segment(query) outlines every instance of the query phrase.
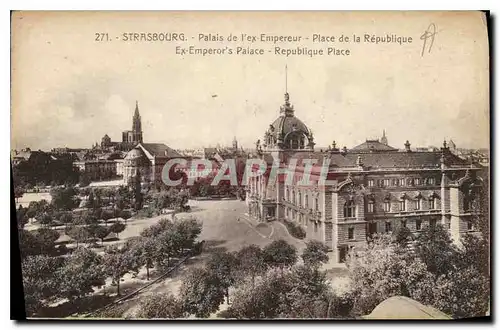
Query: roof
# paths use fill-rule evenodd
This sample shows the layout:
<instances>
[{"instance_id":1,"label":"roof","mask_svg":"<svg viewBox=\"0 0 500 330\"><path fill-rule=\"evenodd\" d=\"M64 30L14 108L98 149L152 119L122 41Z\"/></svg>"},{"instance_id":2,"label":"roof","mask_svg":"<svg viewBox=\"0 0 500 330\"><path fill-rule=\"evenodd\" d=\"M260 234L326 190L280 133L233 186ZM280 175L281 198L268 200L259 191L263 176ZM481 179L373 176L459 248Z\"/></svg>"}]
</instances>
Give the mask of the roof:
<instances>
[{"instance_id":1,"label":"roof","mask_svg":"<svg viewBox=\"0 0 500 330\"><path fill-rule=\"evenodd\" d=\"M358 153L348 152L345 157L349 159L354 163L360 155L362 160L364 166L371 167L381 168L408 167L412 168L419 167L440 167L442 152L383 152L360 154ZM445 164L450 165L461 165L466 166L470 163L451 153L445 153Z\"/></svg>"},{"instance_id":2,"label":"roof","mask_svg":"<svg viewBox=\"0 0 500 330\"><path fill-rule=\"evenodd\" d=\"M271 125L275 136L280 136L284 137L288 134L293 131L297 131L309 135L309 130L305 124L299 119L293 115L287 115L283 114L275 120ZM270 129L271 131L271 126Z\"/></svg>"},{"instance_id":3,"label":"roof","mask_svg":"<svg viewBox=\"0 0 500 330\"><path fill-rule=\"evenodd\" d=\"M385 300L375 307L373 311L368 315L361 317L364 319L452 319L452 317L430 306L427 306L407 297L401 296L394 296Z\"/></svg>"},{"instance_id":4,"label":"roof","mask_svg":"<svg viewBox=\"0 0 500 330\"><path fill-rule=\"evenodd\" d=\"M344 154L339 152L334 153L326 152L298 152L293 154L292 157L298 159L296 164L300 165L302 159L316 159L320 164L325 157L330 158L330 168L335 167L357 167L357 163L358 157L360 157L364 167L371 168L430 168L440 168L442 152L396 152L390 151L371 153L354 152L351 150ZM445 154L445 164L452 165L467 166L471 163L449 152Z\"/></svg>"},{"instance_id":5,"label":"roof","mask_svg":"<svg viewBox=\"0 0 500 330\"><path fill-rule=\"evenodd\" d=\"M156 157L166 157L170 158L183 157L182 155L173 149L166 145L162 143L141 143L140 145L149 153L153 156Z\"/></svg>"},{"instance_id":6,"label":"roof","mask_svg":"<svg viewBox=\"0 0 500 330\"><path fill-rule=\"evenodd\" d=\"M399 150L388 145L382 143L378 140L366 140L366 142L360 144L352 148L351 150L356 151L376 152L379 151L395 151Z\"/></svg>"}]
</instances>

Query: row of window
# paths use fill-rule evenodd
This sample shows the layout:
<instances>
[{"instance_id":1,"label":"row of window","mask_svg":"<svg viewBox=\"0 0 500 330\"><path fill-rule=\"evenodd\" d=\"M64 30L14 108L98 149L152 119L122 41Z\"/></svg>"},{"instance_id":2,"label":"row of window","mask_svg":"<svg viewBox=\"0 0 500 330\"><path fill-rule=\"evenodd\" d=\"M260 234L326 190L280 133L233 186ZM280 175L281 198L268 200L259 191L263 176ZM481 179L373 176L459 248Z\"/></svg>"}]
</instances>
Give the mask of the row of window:
<instances>
[{"instance_id":1,"label":"row of window","mask_svg":"<svg viewBox=\"0 0 500 330\"><path fill-rule=\"evenodd\" d=\"M407 205L410 201L406 199L404 199L399 201L399 211L406 211L407 209ZM413 208L415 210L421 210L422 208L422 199L418 198L412 202L414 203ZM428 201L428 208L433 211L436 207L435 197L431 196ZM375 204L373 200L368 201L367 212L370 213L374 213L375 211ZM385 200L383 204L383 211L386 212L390 212L391 210L391 203L389 200Z\"/></svg>"},{"instance_id":2,"label":"row of window","mask_svg":"<svg viewBox=\"0 0 500 330\"><path fill-rule=\"evenodd\" d=\"M371 179L368 180L368 187L388 187L393 186L397 187L402 186L409 186L432 185L436 185L436 180L433 176L428 178L404 178L382 179L377 180Z\"/></svg>"},{"instance_id":3,"label":"row of window","mask_svg":"<svg viewBox=\"0 0 500 330\"><path fill-rule=\"evenodd\" d=\"M385 233L389 233L393 230L391 221L386 221L385 224ZM415 228L417 231L422 230L422 226L423 220L419 219L415 220ZM348 239L354 239L354 227L349 227L348 230ZM437 222L436 219L430 219L428 224L432 227L435 227ZM401 226L406 228L407 224L407 220L401 220ZM370 226L369 231L371 233L375 233L376 231L376 227L374 227ZM377 226L375 225L377 224L373 223L369 225ZM472 230L472 227L470 227L469 230Z\"/></svg>"},{"instance_id":4,"label":"row of window","mask_svg":"<svg viewBox=\"0 0 500 330\"><path fill-rule=\"evenodd\" d=\"M356 217L356 206L353 200L349 200L344 205L344 218L352 218ZM404 199L399 201L399 211L402 212L406 211L408 209L407 204L411 201ZM432 210L436 209L436 204L434 195L428 199L428 209ZM367 213L375 213L375 203L373 200L369 200L367 206ZM413 201L414 205L413 210L421 210L422 208L421 198L417 198L417 199ZM383 212L391 212L391 203L389 200L385 200L383 204Z\"/></svg>"},{"instance_id":5,"label":"row of window","mask_svg":"<svg viewBox=\"0 0 500 330\"><path fill-rule=\"evenodd\" d=\"M307 210L309 207L309 201L308 194L306 193L303 200L301 191L300 193L299 191L297 195L295 191L292 191L291 195L290 192L288 188L285 191L285 200L286 200L300 207L305 207ZM318 211L319 209L319 201L318 197L314 197L314 210Z\"/></svg>"}]
</instances>

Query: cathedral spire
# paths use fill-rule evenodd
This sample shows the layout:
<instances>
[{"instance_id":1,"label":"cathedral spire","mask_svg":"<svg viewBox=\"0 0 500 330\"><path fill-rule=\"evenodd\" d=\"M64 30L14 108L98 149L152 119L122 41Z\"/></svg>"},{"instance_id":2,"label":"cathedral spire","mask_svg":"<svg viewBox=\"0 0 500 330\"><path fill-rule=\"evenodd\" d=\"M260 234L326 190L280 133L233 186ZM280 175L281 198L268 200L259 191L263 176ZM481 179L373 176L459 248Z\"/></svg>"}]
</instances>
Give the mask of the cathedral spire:
<instances>
[{"instance_id":1,"label":"cathedral spire","mask_svg":"<svg viewBox=\"0 0 500 330\"><path fill-rule=\"evenodd\" d=\"M388 138L387 140L385 129L383 131L383 135L380 141L382 144L387 145L388 145Z\"/></svg>"},{"instance_id":2,"label":"cathedral spire","mask_svg":"<svg viewBox=\"0 0 500 330\"><path fill-rule=\"evenodd\" d=\"M136 105L133 117L132 132L133 136L134 134L133 141L136 142L141 142L142 144L142 130L141 117L139 111L138 105L138 101L136 101Z\"/></svg>"}]
</instances>

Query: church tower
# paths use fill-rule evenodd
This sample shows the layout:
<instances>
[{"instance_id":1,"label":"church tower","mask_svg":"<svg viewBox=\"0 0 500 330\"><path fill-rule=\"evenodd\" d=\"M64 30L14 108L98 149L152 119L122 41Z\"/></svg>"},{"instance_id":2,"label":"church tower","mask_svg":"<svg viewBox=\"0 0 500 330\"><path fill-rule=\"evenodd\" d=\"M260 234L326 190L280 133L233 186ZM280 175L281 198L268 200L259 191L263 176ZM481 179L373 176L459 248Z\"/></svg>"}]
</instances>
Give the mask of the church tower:
<instances>
[{"instance_id":1,"label":"church tower","mask_svg":"<svg viewBox=\"0 0 500 330\"><path fill-rule=\"evenodd\" d=\"M143 141L142 132L141 117L139 113L138 102L137 100L134 114L133 118L132 131L133 138L132 138L135 143L142 143Z\"/></svg>"},{"instance_id":2,"label":"church tower","mask_svg":"<svg viewBox=\"0 0 500 330\"><path fill-rule=\"evenodd\" d=\"M237 150L238 148L238 143L235 135L232 142L232 146L234 150Z\"/></svg>"},{"instance_id":3,"label":"church tower","mask_svg":"<svg viewBox=\"0 0 500 330\"><path fill-rule=\"evenodd\" d=\"M388 140L386 136L385 129L383 131L383 135L380 141L382 144L387 145L388 145Z\"/></svg>"}]
</instances>

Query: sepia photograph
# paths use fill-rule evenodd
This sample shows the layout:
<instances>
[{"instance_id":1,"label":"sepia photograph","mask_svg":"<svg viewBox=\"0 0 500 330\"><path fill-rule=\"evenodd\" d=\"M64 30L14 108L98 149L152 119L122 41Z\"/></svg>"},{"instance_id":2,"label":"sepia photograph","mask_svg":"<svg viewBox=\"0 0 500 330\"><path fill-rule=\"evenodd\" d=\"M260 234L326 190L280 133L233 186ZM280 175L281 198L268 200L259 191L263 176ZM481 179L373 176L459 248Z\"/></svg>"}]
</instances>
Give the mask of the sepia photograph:
<instances>
[{"instance_id":1,"label":"sepia photograph","mask_svg":"<svg viewBox=\"0 0 500 330\"><path fill-rule=\"evenodd\" d=\"M15 314L31 320L352 320L434 320L491 319L490 208L490 12L477 11L11 11L10 143L12 226L11 257L18 268L19 289L11 282L13 293L23 301Z\"/></svg>"}]
</instances>

